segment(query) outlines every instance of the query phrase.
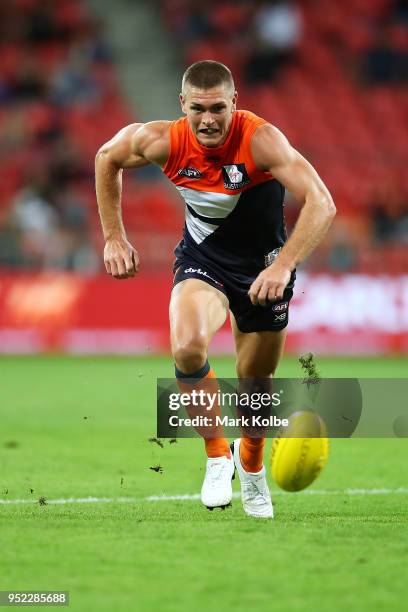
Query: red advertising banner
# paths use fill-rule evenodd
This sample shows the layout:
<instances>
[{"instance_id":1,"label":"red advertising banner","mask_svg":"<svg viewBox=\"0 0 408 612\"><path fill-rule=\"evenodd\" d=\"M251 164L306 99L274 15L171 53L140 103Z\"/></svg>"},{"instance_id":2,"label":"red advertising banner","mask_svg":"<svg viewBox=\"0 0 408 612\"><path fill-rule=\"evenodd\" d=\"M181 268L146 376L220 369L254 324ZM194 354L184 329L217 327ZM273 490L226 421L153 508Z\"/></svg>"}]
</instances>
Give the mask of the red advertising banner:
<instances>
[{"instance_id":1,"label":"red advertising banner","mask_svg":"<svg viewBox=\"0 0 408 612\"><path fill-rule=\"evenodd\" d=\"M168 329L168 305L171 288L171 274L140 275L134 279L118 281L106 276L88 277L65 274L48 273L39 275L20 275L3 277L0 281L0 353L29 353L55 351L78 354L93 353L126 354L167 352L169 348ZM312 351L322 354L408 354L408 276L328 275L299 274L290 310L287 350L294 352ZM226 353L233 351L232 338L227 324L215 337L211 347L213 352Z\"/></svg>"}]
</instances>

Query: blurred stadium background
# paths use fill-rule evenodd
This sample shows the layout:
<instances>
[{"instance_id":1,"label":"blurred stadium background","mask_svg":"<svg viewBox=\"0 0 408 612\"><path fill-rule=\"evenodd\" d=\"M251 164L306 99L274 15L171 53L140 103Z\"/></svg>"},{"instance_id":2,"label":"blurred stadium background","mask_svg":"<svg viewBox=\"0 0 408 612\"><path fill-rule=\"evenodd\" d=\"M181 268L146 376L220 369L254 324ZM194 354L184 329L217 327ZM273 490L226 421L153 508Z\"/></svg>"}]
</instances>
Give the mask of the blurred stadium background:
<instances>
[{"instance_id":1,"label":"blurred stadium background","mask_svg":"<svg viewBox=\"0 0 408 612\"><path fill-rule=\"evenodd\" d=\"M193 0L12 0L0 3L0 351L4 353L68 352L73 353L150 353L168 351L167 305L170 291L172 252L183 228L183 207L177 194L154 167L124 174L123 209L128 236L140 253L142 270L138 279L119 283L105 276L102 258L103 247L93 186L93 163L96 150L125 124L179 116L177 95L185 66L200 59L215 59L226 63L234 73L240 98L239 106L261 115L281 129L293 144L314 164L332 192L339 212L330 235L299 271L296 295L293 301L288 348L292 352L310 350L322 354L403 354L408 352L408 205L407 140L408 12L406 0L304 0L292 1L208 0L204 3ZM233 346L228 330L218 333L212 351L229 353ZM299 210L288 194L286 205L287 224L291 228Z\"/></svg>"}]
</instances>

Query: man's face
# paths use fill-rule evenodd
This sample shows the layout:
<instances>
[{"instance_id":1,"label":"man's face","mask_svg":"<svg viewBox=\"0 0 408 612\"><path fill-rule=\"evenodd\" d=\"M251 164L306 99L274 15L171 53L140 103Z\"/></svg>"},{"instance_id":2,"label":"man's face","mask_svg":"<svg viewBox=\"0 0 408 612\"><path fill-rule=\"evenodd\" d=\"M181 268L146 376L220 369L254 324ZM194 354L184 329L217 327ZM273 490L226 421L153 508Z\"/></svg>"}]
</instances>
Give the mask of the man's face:
<instances>
[{"instance_id":1,"label":"man's face","mask_svg":"<svg viewBox=\"0 0 408 612\"><path fill-rule=\"evenodd\" d=\"M231 92L227 85L222 85L209 89L200 89L187 84L184 91L180 96L180 100L183 112L187 115L188 122L199 143L208 147L216 147L222 144L226 138L232 118L232 114L236 109L237 92Z\"/></svg>"}]
</instances>

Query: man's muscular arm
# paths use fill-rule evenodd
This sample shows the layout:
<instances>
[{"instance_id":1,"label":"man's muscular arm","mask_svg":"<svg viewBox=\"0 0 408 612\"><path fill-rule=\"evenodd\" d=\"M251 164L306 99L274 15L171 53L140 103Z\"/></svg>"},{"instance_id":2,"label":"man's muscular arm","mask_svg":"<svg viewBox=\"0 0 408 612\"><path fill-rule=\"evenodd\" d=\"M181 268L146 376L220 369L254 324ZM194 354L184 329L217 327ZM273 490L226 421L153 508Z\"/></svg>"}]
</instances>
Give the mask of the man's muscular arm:
<instances>
[{"instance_id":1,"label":"man's muscular arm","mask_svg":"<svg viewBox=\"0 0 408 612\"><path fill-rule=\"evenodd\" d=\"M263 170L268 171L288 189L302 206L301 211L291 235L274 262L270 266L260 273L249 290L249 295L253 304L265 305L267 299L271 300L281 298L285 288L289 281L292 270L312 252L322 239L329 228L336 213L336 208L328 190L311 164L292 147L282 133L271 125L267 124L257 129L252 140L252 153L257 167Z\"/></svg>"},{"instance_id":2,"label":"man's muscular arm","mask_svg":"<svg viewBox=\"0 0 408 612\"><path fill-rule=\"evenodd\" d=\"M121 208L122 176L123 169L142 167L152 162L164 164L167 158L168 148L166 137L166 129L168 122L157 121L146 124L132 124L122 129L109 141L100 148L96 156L95 165L96 192L103 233L105 239L104 260L107 272L116 278L122 279L134 276L139 268L139 258L135 248L128 242L122 219Z\"/></svg>"}]
</instances>

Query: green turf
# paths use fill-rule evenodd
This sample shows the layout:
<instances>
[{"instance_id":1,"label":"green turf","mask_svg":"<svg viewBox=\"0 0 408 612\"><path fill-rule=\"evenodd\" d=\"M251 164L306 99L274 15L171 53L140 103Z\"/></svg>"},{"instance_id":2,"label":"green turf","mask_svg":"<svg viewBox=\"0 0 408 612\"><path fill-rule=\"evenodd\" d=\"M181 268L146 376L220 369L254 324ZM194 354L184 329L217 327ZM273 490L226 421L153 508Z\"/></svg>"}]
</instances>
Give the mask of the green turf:
<instances>
[{"instance_id":1,"label":"green turf","mask_svg":"<svg viewBox=\"0 0 408 612\"><path fill-rule=\"evenodd\" d=\"M155 379L173 375L170 358L82 358L0 358L1 394L0 403L0 499L33 499L30 505L0 505L0 589L70 590L72 610L106 611L151 610L165 611L238 610L308 611L317 610L403 610L406 590L408 495L399 492L382 495L352 495L340 492L347 488L389 488L408 487L406 440L333 440L329 464L312 488L339 492L331 495L282 494L274 486L276 519L264 522L244 516L239 499L228 510L209 513L196 501L145 501L146 496L194 493L200 489L205 461L199 440L181 440L162 449L147 439L155 434ZM407 371L404 359L317 359L322 376L406 377ZM131 497L141 501L131 503L39 505L38 498L90 497ZM211 360L220 376L233 376L233 360L221 358ZM285 359L278 374L285 377L302 375L295 359ZM163 466L163 474L148 469L158 464Z\"/></svg>"}]
</instances>

